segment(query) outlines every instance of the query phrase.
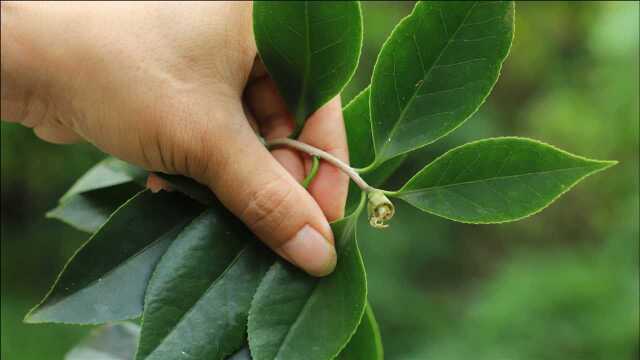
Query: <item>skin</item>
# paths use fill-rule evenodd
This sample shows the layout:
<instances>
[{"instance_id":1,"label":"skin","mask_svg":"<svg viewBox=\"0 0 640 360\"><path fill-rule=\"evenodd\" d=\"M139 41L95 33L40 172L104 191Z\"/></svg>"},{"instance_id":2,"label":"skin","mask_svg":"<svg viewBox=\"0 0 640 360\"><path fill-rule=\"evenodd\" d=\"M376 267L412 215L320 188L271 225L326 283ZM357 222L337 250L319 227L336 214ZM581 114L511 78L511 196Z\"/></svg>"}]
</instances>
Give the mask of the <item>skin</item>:
<instances>
[{"instance_id":1,"label":"skin","mask_svg":"<svg viewBox=\"0 0 640 360\"><path fill-rule=\"evenodd\" d=\"M299 184L309 170L311 162L308 157L289 149L277 149L270 152L259 142L258 133L268 139L288 136L293 129L293 120L275 86L257 57L253 35L250 2L128 3L71 3L1 2L1 118L33 128L36 135L46 141L63 144L86 140L105 152L149 170L189 176L204 184L265 243L286 259L313 275L322 276L333 271L336 261L333 235L328 222L342 217L348 186L348 177L324 161L307 191ZM347 162L348 154L340 101L339 96L313 114L298 139L324 150ZM152 177L148 183L157 190L164 186Z\"/></svg>"}]
</instances>

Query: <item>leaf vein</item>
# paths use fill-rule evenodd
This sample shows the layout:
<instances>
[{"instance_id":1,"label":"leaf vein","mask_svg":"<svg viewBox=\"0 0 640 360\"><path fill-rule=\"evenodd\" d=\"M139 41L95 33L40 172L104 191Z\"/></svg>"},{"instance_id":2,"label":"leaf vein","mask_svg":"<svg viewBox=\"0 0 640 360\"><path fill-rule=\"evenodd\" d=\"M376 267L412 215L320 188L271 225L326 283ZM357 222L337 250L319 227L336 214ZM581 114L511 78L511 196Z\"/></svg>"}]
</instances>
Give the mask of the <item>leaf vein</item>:
<instances>
[{"instance_id":1,"label":"leaf vein","mask_svg":"<svg viewBox=\"0 0 640 360\"><path fill-rule=\"evenodd\" d=\"M410 99L403 109L400 108L400 102L398 102L398 106L401 111L389 134L388 138L392 139L398 127L398 124L402 122L408 110L412 104L418 92L422 87L424 83L417 87ZM434 61L433 64L437 64L450 45L463 24L477 6L478 2L475 2L473 6L469 10L465 16L461 23L456 30L451 36ZM388 146L389 142L385 141L382 146L380 153L384 153ZM431 66L428 72L425 74L424 79L428 78L430 74L433 70L435 66ZM394 86L396 94L396 98L398 98L398 93L396 81L396 76L394 75ZM394 73L395 75L395 57L393 57L394 65Z\"/></svg>"}]
</instances>

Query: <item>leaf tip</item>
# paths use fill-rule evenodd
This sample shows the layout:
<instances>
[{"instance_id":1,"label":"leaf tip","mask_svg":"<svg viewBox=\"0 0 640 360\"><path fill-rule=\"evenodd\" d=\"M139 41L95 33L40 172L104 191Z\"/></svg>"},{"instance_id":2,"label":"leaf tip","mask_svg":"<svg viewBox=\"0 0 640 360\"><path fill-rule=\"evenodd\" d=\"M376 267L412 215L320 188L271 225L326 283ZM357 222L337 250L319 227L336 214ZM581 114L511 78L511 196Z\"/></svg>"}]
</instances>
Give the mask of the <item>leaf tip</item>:
<instances>
[{"instance_id":1,"label":"leaf tip","mask_svg":"<svg viewBox=\"0 0 640 360\"><path fill-rule=\"evenodd\" d=\"M594 172L604 171L605 170L618 164L620 162L616 160L591 160L595 166Z\"/></svg>"}]
</instances>

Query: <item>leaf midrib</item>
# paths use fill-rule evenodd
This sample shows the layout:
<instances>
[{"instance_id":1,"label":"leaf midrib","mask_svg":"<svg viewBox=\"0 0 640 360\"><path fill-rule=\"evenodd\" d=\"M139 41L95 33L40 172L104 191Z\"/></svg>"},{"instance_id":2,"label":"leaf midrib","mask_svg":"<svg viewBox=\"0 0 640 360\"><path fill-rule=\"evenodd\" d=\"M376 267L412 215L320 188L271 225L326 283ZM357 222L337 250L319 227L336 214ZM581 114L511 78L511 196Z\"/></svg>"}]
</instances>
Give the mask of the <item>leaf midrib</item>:
<instances>
[{"instance_id":1,"label":"leaf midrib","mask_svg":"<svg viewBox=\"0 0 640 360\"><path fill-rule=\"evenodd\" d=\"M567 171L581 169L585 169L590 168L596 170L599 168L598 165L605 165L603 164L594 164L590 166L581 166L559 169L541 171L533 172L529 172L521 174L502 176L497 176L474 180L456 183L448 184L440 186L431 186L413 190L409 190L405 191L401 189L398 192L398 196L414 194L423 192L427 192L439 189L444 189L456 186L465 185L500 179L508 179L522 177L532 175L538 175L554 173Z\"/></svg>"},{"instance_id":2,"label":"leaf midrib","mask_svg":"<svg viewBox=\"0 0 640 360\"><path fill-rule=\"evenodd\" d=\"M398 121L395 122L387 138L392 138L397 130L399 124L402 122L406 115L406 113L413 103L418 93L425 84L428 77L450 45L460 29L464 25L468 18L479 2L476 0L456 29L451 35L449 39L436 58L431 64L429 69L423 76L423 83L416 87L411 97L398 117ZM391 142L383 141L382 148L379 150L381 155L385 154L390 143ZM422 55L418 54L422 66L424 71L424 64L422 60ZM420 49L416 46L416 49L419 54ZM445 28L446 35L449 31ZM413 35L415 40L415 32ZM372 119L372 123L376 120Z\"/></svg>"}]
</instances>

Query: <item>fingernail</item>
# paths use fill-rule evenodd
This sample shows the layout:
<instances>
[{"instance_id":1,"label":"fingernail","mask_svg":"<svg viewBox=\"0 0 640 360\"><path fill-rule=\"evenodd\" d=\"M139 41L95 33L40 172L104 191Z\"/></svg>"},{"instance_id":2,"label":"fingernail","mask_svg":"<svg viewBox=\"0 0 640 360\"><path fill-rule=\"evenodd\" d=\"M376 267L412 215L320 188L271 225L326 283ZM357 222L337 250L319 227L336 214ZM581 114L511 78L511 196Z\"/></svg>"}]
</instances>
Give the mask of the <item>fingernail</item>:
<instances>
[{"instance_id":1,"label":"fingernail","mask_svg":"<svg viewBox=\"0 0 640 360\"><path fill-rule=\"evenodd\" d=\"M334 246L312 227L306 224L302 229L297 232L290 240L283 245L280 249L290 260L310 274L316 276L324 276L330 274L335 268L337 259Z\"/></svg>"}]
</instances>

